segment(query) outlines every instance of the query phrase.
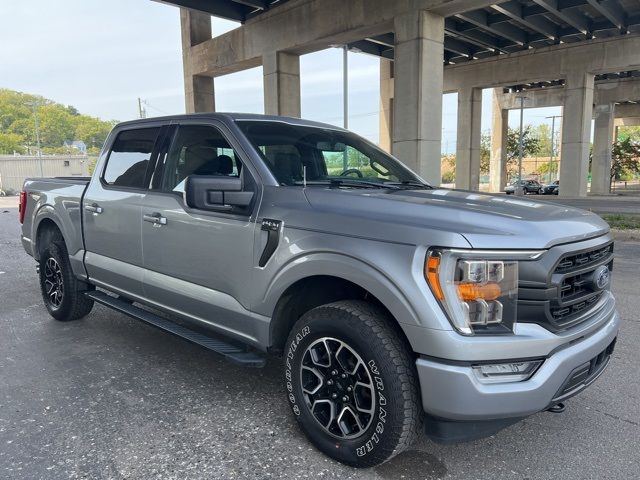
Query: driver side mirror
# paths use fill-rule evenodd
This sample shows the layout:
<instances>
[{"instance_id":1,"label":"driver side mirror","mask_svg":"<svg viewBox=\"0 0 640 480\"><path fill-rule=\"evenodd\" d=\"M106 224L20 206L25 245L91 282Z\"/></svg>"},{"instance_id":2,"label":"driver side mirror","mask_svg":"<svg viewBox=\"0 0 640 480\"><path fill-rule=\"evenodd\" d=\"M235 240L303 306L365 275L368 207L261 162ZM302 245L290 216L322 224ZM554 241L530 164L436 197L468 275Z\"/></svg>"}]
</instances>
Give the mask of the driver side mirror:
<instances>
[{"instance_id":1,"label":"driver side mirror","mask_svg":"<svg viewBox=\"0 0 640 480\"><path fill-rule=\"evenodd\" d=\"M191 175L186 178L185 187L185 202L190 208L213 211L231 211L235 208L248 208L253 200L254 192L250 191L243 191L243 184L242 179L237 177L219 176Z\"/></svg>"}]
</instances>

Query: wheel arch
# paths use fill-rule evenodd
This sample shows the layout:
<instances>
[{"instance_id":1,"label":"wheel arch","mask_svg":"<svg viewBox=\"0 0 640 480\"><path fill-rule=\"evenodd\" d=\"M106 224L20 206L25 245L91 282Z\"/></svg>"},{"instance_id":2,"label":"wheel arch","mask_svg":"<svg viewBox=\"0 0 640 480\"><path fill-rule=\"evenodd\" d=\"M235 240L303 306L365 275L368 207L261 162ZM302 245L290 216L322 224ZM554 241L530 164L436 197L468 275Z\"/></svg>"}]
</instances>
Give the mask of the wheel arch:
<instances>
[{"instance_id":1,"label":"wheel arch","mask_svg":"<svg viewBox=\"0 0 640 480\"><path fill-rule=\"evenodd\" d=\"M297 280L286 288L279 298L274 309L270 324L270 334L269 351L279 355L283 350L288 336L294 325L302 315L310 310L319 306L343 300L364 300L375 305L384 312L390 326L397 331L408 347L412 351L410 342L400 324L391 311L379 298L364 287L348 279L333 275L320 274L303 277Z\"/></svg>"},{"instance_id":2,"label":"wheel arch","mask_svg":"<svg viewBox=\"0 0 640 480\"><path fill-rule=\"evenodd\" d=\"M54 219L49 216L42 216L39 220L35 228L35 236L34 257L38 262L47 245L55 239L59 239L66 243L62 229Z\"/></svg>"}]
</instances>

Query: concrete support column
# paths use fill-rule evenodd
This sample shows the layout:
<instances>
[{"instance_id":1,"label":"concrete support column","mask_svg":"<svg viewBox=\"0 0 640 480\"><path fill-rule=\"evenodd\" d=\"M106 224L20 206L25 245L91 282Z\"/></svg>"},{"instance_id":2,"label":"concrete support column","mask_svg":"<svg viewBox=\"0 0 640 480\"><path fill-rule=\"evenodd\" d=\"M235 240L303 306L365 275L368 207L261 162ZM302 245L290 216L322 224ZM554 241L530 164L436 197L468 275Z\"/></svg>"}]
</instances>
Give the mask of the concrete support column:
<instances>
[{"instance_id":1,"label":"concrete support column","mask_svg":"<svg viewBox=\"0 0 640 480\"><path fill-rule=\"evenodd\" d=\"M379 128L379 146L387 152L391 152L391 145L392 141L391 136L393 129L393 61L381 57L380 62L380 105Z\"/></svg>"},{"instance_id":2,"label":"concrete support column","mask_svg":"<svg viewBox=\"0 0 640 480\"><path fill-rule=\"evenodd\" d=\"M482 97L482 90L478 88L470 88L458 91L457 139L456 150L456 188L470 190L479 190L480 162L481 127Z\"/></svg>"},{"instance_id":3,"label":"concrete support column","mask_svg":"<svg viewBox=\"0 0 640 480\"><path fill-rule=\"evenodd\" d=\"M439 185L441 181L441 134L442 116L444 17L423 10L415 13L394 17L395 47L393 118L393 134L392 151L395 156L433 185Z\"/></svg>"},{"instance_id":4,"label":"concrete support column","mask_svg":"<svg viewBox=\"0 0 640 480\"><path fill-rule=\"evenodd\" d=\"M610 189L610 175L612 156L612 150L614 126L614 103L603 105L599 105L595 107L594 138L593 144L591 193L604 194L609 193Z\"/></svg>"},{"instance_id":5,"label":"concrete support column","mask_svg":"<svg viewBox=\"0 0 640 480\"><path fill-rule=\"evenodd\" d=\"M263 56L264 105L265 114L297 117L301 117L300 72L299 55L283 52L271 52Z\"/></svg>"},{"instance_id":6,"label":"concrete support column","mask_svg":"<svg viewBox=\"0 0 640 480\"><path fill-rule=\"evenodd\" d=\"M198 44L211 39L212 35L211 20L211 16L207 14L187 9L181 8L180 13L182 46L183 66L185 90L185 109L187 113L204 112L215 112L214 84L213 77L191 74L191 58L190 53L191 47Z\"/></svg>"},{"instance_id":7,"label":"concrete support column","mask_svg":"<svg viewBox=\"0 0 640 480\"><path fill-rule=\"evenodd\" d=\"M491 146L490 169L490 192L501 192L504 188L508 180L507 175L507 162L508 158L507 153L508 127L508 122L509 110L502 109L495 90L494 89L492 111L492 123Z\"/></svg>"},{"instance_id":8,"label":"concrete support column","mask_svg":"<svg viewBox=\"0 0 640 480\"><path fill-rule=\"evenodd\" d=\"M563 112L562 141L560 168L560 180L561 184L560 195L565 196L586 196L591 126L594 86L594 75L576 71L567 76L565 87L565 96Z\"/></svg>"}]
</instances>

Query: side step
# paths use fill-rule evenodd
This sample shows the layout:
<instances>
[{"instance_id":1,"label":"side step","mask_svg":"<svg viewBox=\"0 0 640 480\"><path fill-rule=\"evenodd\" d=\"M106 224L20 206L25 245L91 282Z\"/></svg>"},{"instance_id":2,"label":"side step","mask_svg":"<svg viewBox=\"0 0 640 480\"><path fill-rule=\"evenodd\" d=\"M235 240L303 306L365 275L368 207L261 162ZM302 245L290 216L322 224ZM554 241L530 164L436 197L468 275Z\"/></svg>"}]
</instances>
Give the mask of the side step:
<instances>
[{"instance_id":1,"label":"side step","mask_svg":"<svg viewBox=\"0 0 640 480\"><path fill-rule=\"evenodd\" d=\"M242 366L258 368L264 367L266 363L266 358L257 352L249 351L220 338L210 337L177 324L153 313L133 305L126 301L99 291L87 291L85 295L97 302L162 330L173 334L224 356L228 361Z\"/></svg>"}]
</instances>

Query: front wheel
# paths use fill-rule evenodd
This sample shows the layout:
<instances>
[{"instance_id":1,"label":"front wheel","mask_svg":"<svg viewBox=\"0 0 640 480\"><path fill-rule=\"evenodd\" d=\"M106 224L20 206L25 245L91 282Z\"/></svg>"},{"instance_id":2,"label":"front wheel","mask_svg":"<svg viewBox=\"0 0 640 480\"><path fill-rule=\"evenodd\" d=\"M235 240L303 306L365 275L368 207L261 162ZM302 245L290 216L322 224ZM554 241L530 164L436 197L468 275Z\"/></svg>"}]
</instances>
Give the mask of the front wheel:
<instances>
[{"instance_id":1,"label":"front wheel","mask_svg":"<svg viewBox=\"0 0 640 480\"><path fill-rule=\"evenodd\" d=\"M422 415L415 361L407 344L390 325L386 313L376 306L364 301L341 301L315 308L304 315L296 324L287 341L285 352L285 380L289 402L300 427L312 443L327 455L347 465L358 467L371 467L385 462L411 445L421 431Z\"/></svg>"},{"instance_id":2,"label":"front wheel","mask_svg":"<svg viewBox=\"0 0 640 480\"><path fill-rule=\"evenodd\" d=\"M65 245L57 242L49 245L41 255L39 268L40 284L43 300L50 315L57 320L62 321L76 320L85 316L91 311L94 302L83 293L93 287L77 279L72 271Z\"/></svg>"}]
</instances>

